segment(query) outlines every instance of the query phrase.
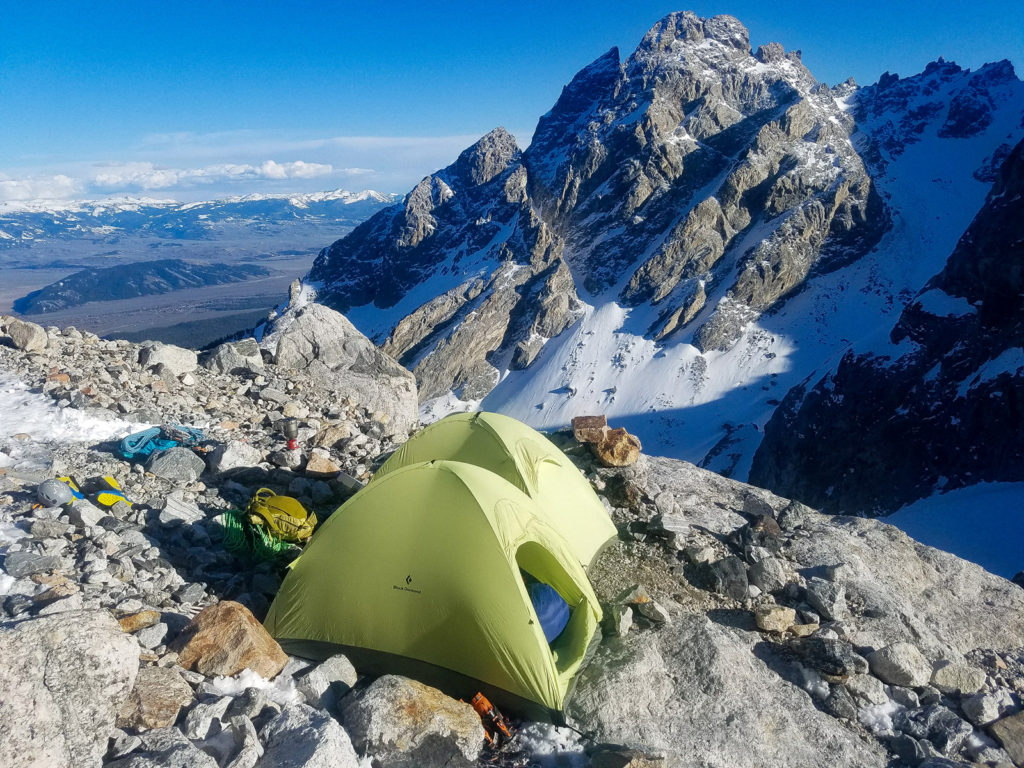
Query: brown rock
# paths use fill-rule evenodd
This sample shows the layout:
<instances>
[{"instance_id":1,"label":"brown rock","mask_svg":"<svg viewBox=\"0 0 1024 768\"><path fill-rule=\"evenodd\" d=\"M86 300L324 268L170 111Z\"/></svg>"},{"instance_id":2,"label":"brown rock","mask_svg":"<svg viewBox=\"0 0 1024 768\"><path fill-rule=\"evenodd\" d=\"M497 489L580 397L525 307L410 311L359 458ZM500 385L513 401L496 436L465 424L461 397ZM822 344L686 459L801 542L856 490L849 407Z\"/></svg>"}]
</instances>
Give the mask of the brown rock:
<instances>
[{"instance_id":1,"label":"brown rock","mask_svg":"<svg viewBox=\"0 0 1024 768\"><path fill-rule=\"evenodd\" d=\"M220 422L219 427L224 430L229 431L238 429L239 425L238 422L227 420Z\"/></svg>"},{"instance_id":2,"label":"brown rock","mask_svg":"<svg viewBox=\"0 0 1024 768\"><path fill-rule=\"evenodd\" d=\"M797 637L807 637L811 635L819 629L819 624L814 623L789 626L788 632Z\"/></svg>"},{"instance_id":3,"label":"brown rock","mask_svg":"<svg viewBox=\"0 0 1024 768\"><path fill-rule=\"evenodd\" d=\"M153 626L159 622L161 616L160 612L153 610L147 610L119 618L119 623L122 629L128 633L132 633Z\"/></svg>"},{"instance_id":4,"label":"brown rock","mask_svg":"<svg viewBox=\"0 0 1024 768\"><path fill-rule=\"evenodd\" d=\"M194 697L192 689L175 670L169 668L153 667L144 667L139 669L133 689L119 711L117 718L117 726L121 728L141 728L152 729L173 726L182 707L192 701Z\"/></svg>"},{"instance_id":5,"label":"brown rock","mask_svg":"<svg viewBox=\"0 0 1024 768\"><path fill-rule=\"evenodd\" d=\"M312 442L314 447L327 448L331 448L341 441L351 437L351 429L348 424L341 423L329 425L320 430L314 437Z\"/></svg>"},{"instance_id":6,"label":"brown rock","mask_svg":"<svg viewBox=\"0 0 1024 768\"><path fill-rule=\"evenodd\" d=\"M631 465L638 460L642 446L640 441L637 437L630 434L623 428L608 429L603 440L598 443L591 443L592 450L600 463L609 467L622 467Z\"/></svg>"},{"instance_id":7,"label":"brown rock","mask_svg":"<svg viewBox=\"0 0 1024 768\"><path fill-rule=\"evenodd\" d=\"M755 621L758 628L764 631L779 633L784 632L795 624L796 618L796 613L794 609L777 605L771 605L758 608L755 613Z\"/></svg>"},{"instance_id":8,"label":"brown rock","mask_svg":"<svg viewBox=\"0 0 1024 768\"><path fill-rule=\"evenodd\" d=\"M314 449L307 463L305 470L306 476L310 477L327 479L336 477L341 472L341 468L321 449Z\"/></svg>"},{"instance_id":9,"label":"brown rock","mask_svg":"<svg viewBox=\"0 0 1024 768\"><path fill-rule=\"evenodd\" d=\"M70 376L65 373L50 373L46 378L47 381L54 382L58 382L64 384L70 384Z\"/></svg>"},{"instance_id":10,"label":"brown rock","mask_svg":"<svg viewBox=\"0 0 1024 768\"><path fill-rule=\"evenodd\" d=\"M166 382L161 379L157 379L152 382L150 386L152 391L159 393L168 393L169 391L168 387Z\"/></svg>"},{"instance_id":11,"label":"brown rock","mask_svg":"<svg viewBox=\"0 0 1024 768\"><path fill-rule=\"evenodd\" d=\"M578 416L573 418L571 422L576 440L582 443L599 443L603 441L608 430L607 419L603 414L599 416Z\"/></svg>"},{"instance_id":12,"label":"brown rock","mask_svg":"<svg viewBox=\"0 0 1024 768\"><path fill-rule=\"evenodd\" d=\"M591 768L665 768L668 764L666 756L662 754L652 754L633 749L628 749L621 747L601 747L593 753L589 764Z\"/></svg>"},{"instance_id":13,"label":"brown rock","mask_svg":"<svg viewBox=\"0 0 1024 768\"><path fill-rule=\"evenodd\" d=\"M288 661L288 657L247 608L235 601L222 601L206 608L197 615L176 640L173 649L179 652L179 663L184 669L197 671L207 676L216 675L232 676L245 669L251 669L267 679L275 677Z\"/></svg>"},{"instance_id":14,"label":"brown rock","mask_svg":"<svg viewBox=\"0 0 1024 768\"><path fill-rule=\"evenodd\" d=\"M1024 765L1024 711L1002 719L989 726L990 733L1000 744L1018 767Z\"/></svg>"}]
</instances>

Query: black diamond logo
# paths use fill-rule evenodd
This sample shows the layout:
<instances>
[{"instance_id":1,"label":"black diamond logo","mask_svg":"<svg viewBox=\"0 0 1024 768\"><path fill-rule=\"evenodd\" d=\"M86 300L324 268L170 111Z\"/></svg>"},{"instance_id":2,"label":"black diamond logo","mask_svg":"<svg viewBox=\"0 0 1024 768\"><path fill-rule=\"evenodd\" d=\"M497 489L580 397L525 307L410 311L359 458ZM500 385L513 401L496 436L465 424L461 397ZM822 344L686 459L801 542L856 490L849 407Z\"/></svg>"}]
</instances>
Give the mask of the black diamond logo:
<instances>
[{"instance_id":1,"label":"black diamond logo","mask_svg":"<svg viewBox=\"0 0 1024 768\"><path fill-rule=\"evenodd\" d=\"M408 575L405 581L407 585L411 584L412 580L411 574L409 575Z\"/></svg>"}]
</instances>

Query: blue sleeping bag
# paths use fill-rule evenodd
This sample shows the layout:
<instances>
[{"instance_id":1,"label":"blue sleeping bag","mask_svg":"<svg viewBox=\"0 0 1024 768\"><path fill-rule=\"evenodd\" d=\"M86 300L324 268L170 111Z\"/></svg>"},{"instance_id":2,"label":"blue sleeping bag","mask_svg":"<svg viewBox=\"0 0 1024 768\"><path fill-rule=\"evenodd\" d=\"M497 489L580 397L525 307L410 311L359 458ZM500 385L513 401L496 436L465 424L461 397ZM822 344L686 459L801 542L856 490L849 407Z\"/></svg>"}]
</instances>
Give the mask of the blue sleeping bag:
<instances>
[{"instance_id":1,"label":"blue sleeping bag","mask_svg":"<svg viewBox=\"0 0 1024 768\"><path fill-rule=\"evenodd\" d=\"M526 587L546 640L549 644L558 637L568 623L570 612L568 604L558 593L554 588L547 584L529 578L525 580Z\"/></svg>"}]
</instances>

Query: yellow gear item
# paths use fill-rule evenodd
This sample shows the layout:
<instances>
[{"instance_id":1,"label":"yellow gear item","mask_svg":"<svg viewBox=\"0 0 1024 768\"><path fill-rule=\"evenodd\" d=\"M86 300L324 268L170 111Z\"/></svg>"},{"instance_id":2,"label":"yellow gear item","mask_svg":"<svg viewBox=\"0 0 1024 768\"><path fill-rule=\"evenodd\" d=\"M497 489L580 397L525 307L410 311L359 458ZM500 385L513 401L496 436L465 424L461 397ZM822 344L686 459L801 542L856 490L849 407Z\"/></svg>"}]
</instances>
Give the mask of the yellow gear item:
<instances>
[{"instance_id":1,"label":"yellow gear item","mask_svg":"<svg viewBox=\"0 0 1024 768\"><path fill-rule=\"evenodd\" d=\"M96 501L103 506L110 507L120 501L126 503L130 509L132 504L125 495L118 481L112 476L104 476L100 479L108 486L97 492Z\"/></svg>"},{"instance_id":2,"label":"yellow gear item","mask_svg":"<svg viewBox=\"0 0 1024 768\"><path fill-rule=\"evenodd\" d=\"M276 494L268 488L260 488L253 496L247 507L248 518L251 523L265 528L269 534L283 541L301 543L307 541L312 534L317 523L315 514L306 511L299 501L291 497Z\"/></svg>"}]
</instances>

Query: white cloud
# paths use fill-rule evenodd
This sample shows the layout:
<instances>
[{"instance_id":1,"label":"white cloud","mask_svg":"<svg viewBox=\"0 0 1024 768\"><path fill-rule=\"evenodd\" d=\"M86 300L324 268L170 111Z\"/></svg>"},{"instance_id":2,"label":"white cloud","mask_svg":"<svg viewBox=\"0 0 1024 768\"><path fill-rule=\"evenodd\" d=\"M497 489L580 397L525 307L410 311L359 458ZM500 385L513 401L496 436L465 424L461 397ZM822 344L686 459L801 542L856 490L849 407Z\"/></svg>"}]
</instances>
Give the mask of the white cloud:
<instances>
[{"instance_id":1,"label":"white cloud","mask_svg":"<svg viewBox=\"0 0 1024 768\"><path fill-rule=\"evenodd\" d=\"M144 190L166 189L197 184L209 184L226 181L241 180L269 180L306 179L330 175L336 171L331 164L300 161L282 162L268 160L258 165L239 163L226 163L186 169L158 167L148 162L123 163L99 165L88 181L89 186L109 190L122 190L128 188Z\"/></svg>"},{"instance_id":2,"label":"white cloud","mask_svg":"<svg viewBox=\"0 0 1024 768\"><path fill-rule=\"evenodd\" d=\"M83 187L81 181L64 174L43 176L35 176L12 179L5 176L0 176L0 201L17 201L35 199L66 199L82 191Z\"/></svg>"}]
</instances>

